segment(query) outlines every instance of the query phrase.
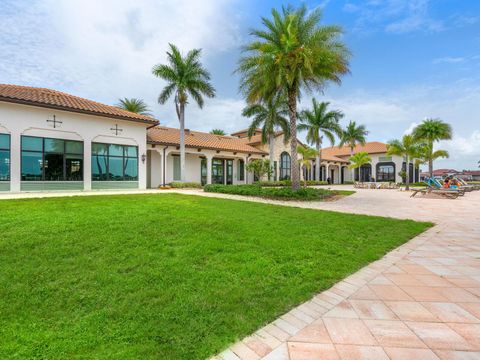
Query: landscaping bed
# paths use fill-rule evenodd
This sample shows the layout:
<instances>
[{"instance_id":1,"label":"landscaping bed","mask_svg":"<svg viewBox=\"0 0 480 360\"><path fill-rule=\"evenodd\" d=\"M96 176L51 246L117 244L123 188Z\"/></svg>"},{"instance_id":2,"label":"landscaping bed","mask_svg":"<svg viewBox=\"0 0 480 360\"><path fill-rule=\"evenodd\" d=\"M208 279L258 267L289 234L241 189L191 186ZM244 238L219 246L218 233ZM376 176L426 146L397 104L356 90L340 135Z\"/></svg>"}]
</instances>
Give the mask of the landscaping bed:
<instances>
[{"instance_id":1,"label":"landscaping bed","mask_svg":"<svg viewBox=\"0 0 480 360\"><path fill-rule=\"evenodd\" d=\"M0 201L0 333L0 359L206 359L325 289L417 235L432 224L414 221L313 210L241 201L175 194L144 194L9 200Z\"/></svg>"},{"instance_id":2,"label":"landscaping bed","mask_svg":"<svg viewBox=\"0 0 480 360\"><path fill-rule=\"evenodd\" d=\"M307 201L320 201L334 198L340 196L350 195L354 193L354 191L342 191L313 188L301 188L297 190L294 190L290 187L282 187L278 188L274 187L264 187L257 185L225 185L213 184L204 186L204 192L220 193L237 195L258 197L268 199L284 200Z\"/></svg>"}]
</instances>

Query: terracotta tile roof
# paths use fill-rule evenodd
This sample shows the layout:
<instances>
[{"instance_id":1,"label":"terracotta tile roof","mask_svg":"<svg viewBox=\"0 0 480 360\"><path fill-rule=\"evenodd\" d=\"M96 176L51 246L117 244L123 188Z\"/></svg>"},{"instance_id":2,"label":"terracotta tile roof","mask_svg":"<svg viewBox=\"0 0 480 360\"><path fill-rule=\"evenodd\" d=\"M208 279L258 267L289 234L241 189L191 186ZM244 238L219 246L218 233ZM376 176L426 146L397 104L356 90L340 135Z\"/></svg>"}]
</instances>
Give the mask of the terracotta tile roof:
<instances>
[{"instance_id":1,"label":"terracotta tile roof","mask_svg":"<svg viewBox=\"0 0 480 360\"><path fill-rule=\"evenodd\" d=\"M0 84L0 101L50 108L73 112L76 112L125 120L145 123L154 125L159 123L157 120L151 117L134 113L120 109L116 107L103 104L51 89L39 88L15 85Z\"/></svg>"},{"instance_id":2,"label":"terracotta tile roof","mask_svg":"<svg viewBox=\"0 0 480 360\"><path fill-rule=\"evenodd\" d=\"M216 135L204 132L186 130L185 139L185 143L187 147L237 152L246 153L250 153L266 155L267 153L247 144L244 139L228 136ZM161 144L178 146L180 143L180 129L172 128L161 126L156 126L148 130L147 137L147 142L153 144Z\"/></svg>"},{"instance_id":3,"label":"terracotta tile roof","mask_svg":"<svg viewBox=\"0 0 480 360\"><path fill-rule=\"evenodd\" d=\"M370 154L381 153L387 153L387 144L380 142L368 142L364 145L366 146L358 145L354 148L354 153L362 152L366 152ZM322 149L322 154L335 156L339 157L346 156L350 156L350 146L337 147L339 146L332 146L334 147L329 147Z\"/></svg>"},{"instance_id":4,"label":"terracotta tile roof","mask_svg":"<svg viewBox=\"0 0 480 360\"><path fill-rule=\"evenodd\" d=\"M349 161L345 159L328 154L329 153L325 154L322 149L321 158L321 160L324 161L336 162L349 163Z\"/></svg>"}]
</instances>

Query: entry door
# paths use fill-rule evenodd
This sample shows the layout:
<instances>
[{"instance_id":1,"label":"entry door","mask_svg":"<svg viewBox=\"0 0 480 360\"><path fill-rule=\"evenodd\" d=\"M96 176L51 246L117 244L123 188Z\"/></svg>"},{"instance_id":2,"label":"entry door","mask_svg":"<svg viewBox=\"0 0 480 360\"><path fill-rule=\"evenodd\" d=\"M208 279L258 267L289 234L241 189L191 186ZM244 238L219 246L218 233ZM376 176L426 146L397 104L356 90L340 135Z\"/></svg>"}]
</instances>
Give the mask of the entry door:
<instances>
[{"instance_id":1,"label":"entry door","mask_svg":"<svg viewBox=\"0 0 480 360\"><path fill-rule=\"evenodd\" d=\"M331 177L330 175L331 184L332 184L336 183L334 181L334 173L335 175L334 169L331 169Z\"/></svg>"},{"instance_id":2,"label":"entry door","mask_svg":"<svg viewBox=\"0 0 480 360\"><path fill-rule=\"evenodd\" d=\"M202 158L201 161L201 182L202 186L206 184L207 182L207 171L208 173L207 166L207 160L204 158Z\"/></svg>"},{"instance_id":3,"label":"entry door","mask_svg":"<svg viewBox=\"0 0 480 360\"><path fill-rule=\"evenodd\" d=\"M344 167L341 167L341 184L342 184L344 183L345 169Z\"/></svg>"},{"instance_id":4,"label":"entry door","mask_svg":"<svg viewBox=\"0 0 480 360\"><path fill-rule=\"evenodd\" d=\"M227 161L226 159L226 184L228 185L232 185L233 183L233 161L232 159L228 159Z\"/></svg>"}]
</instances>

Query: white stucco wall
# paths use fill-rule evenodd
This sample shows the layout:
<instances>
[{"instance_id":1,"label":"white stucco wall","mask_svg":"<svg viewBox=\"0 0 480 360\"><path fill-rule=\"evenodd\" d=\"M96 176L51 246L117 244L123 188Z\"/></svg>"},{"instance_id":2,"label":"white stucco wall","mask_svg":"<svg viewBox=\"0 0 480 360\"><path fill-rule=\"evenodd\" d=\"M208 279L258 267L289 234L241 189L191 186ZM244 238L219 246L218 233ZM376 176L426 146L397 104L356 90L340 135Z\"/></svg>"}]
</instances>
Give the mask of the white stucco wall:
<instances>
[{"instance_id":1,"label":"white stucco wall","mask_svg":"<svg viewBox=\"0 0 480 360\"><path fill-rule=\"evenodd\" d=\"M142 154L146 154L146 124L103 117L44 108L38 107L0 102L0 133L7 133L11 135L11 191L16 192L20 191L21 179L21 135L84 141L84 190L91 190L91 142L97 142L124 145L138 146L139 179L138 183L140 189L146 188L146 164L141 161ZM45 120L52 119L54 114L57 120L62 122L58 128L53 128L52 124ZM111 130L116 124L123 130L118 136Z\"/></svg>"}]
</instances>

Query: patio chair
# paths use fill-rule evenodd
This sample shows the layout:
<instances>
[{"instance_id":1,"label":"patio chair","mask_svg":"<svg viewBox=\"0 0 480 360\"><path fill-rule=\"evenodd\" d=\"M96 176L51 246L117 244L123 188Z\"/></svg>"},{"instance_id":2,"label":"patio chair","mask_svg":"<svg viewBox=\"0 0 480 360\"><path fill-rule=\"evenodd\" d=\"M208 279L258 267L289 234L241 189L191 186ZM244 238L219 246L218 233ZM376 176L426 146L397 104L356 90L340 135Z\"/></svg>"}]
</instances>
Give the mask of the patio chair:
<instances>
[{"instance_id":1,"label":"patio chair","mask_svg":"<svg viewBox=\"0 0 480 360\"><path fill-rule=\"evenodd\" d=\"M445 197L445 198L454 199L458 198L460 196L460 192L456 191L446 190L438 190L430 188L426 187L428 188L416 189L412 192L412 193L410 197L414 197L419 193L423 195L432 194L434 194Z\"/></svg>"}]
</instances>

